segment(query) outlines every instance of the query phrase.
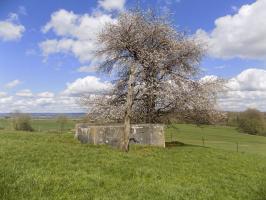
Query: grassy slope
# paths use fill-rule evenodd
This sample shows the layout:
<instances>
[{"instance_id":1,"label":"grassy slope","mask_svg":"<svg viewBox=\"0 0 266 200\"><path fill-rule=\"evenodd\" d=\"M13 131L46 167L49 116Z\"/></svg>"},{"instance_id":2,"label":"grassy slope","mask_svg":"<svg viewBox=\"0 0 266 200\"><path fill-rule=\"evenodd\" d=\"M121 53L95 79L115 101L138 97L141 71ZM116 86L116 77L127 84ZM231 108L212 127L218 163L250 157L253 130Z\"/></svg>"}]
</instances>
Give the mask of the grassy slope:
<instances>
[{"instance_id":1,"label":"grassy slope","mask_svg":"<svg viewBox=\"0 0 266 200\"><path fill-rule=\"evenodd\" d=\"M239 143L239 152L245 152L254 153L264 155L266 156L266 137L249 135L248 134L240 133L233 127L213 126L205 126L204 128L200 128L195 125L180 124L169 127L166 132L166 140L170 141L172 136L172 140L176 140L187 144L198 145L202 145L202 137L206 138L205 139L205 146L210 147L223 149L233 151L237 151L237 147L236 143Z\"/></svg>"},{"instance_id":2,"label":"grassy slope","mask_svg":"<svg viewBox=\"0 0 266 200\"><path fill-rule=\"evenodd\" d=\"M238 150L241 152L247 152L252 153L261 154L266 156L266 137L254 136L246 134L240 133L233 127L213 126L204 126L202 129L194 125L184 124L177 124L166 129L166 141L179 141L187 144L198 145L202 146L202 136L205 140L205 146L215 148L228 150L233 151L237 151L237 142L238 144ZM59 132L59 126L55 119L48 119L42 120L32 119L32 125L35 131L51 132ZM12 129L10 120L0 119L0 131L1 127L7 129ZM65 127L65 131L69 131L73 129L78 120L69 120Z\"/></svg>"},{"instance_id":3,"label":"grassy slope","mask_svg":"<svg viewBox=\"0 0 266 200\"><path fill-rule=\"evenodd\" d=\"M59 125L56 121L56 119L34 119L31 121L32 127L33 127L35 131L50 131L48 132L58 131L59 129ZM2 119L0 117L0 128L8 129L12 129L12 121L9 119L10 120ZM65 126L65 130L69 130L74 128L78 120L68 120L66 125Z\"/></svg>"},{"instance_id":4,"label":"grassy slope","mask_svg":"<svg viewBox=\"0 0 266 200\"><path fill-rule=\"evenodd\" d=\"M96 147L80 144L73 139L73 135L67 134L62 135L43 133L31 133L0 131L0 199L23 199L27 200L32 199L65 199L146 199L213 200L229 200L233 199L246 200L263 200L266 196L266 158L258 155L246 154L193 146L183 146L166 149L152 148L132 148L131 153L124 153L105 147Z\"/></svg>"}]
</instances>

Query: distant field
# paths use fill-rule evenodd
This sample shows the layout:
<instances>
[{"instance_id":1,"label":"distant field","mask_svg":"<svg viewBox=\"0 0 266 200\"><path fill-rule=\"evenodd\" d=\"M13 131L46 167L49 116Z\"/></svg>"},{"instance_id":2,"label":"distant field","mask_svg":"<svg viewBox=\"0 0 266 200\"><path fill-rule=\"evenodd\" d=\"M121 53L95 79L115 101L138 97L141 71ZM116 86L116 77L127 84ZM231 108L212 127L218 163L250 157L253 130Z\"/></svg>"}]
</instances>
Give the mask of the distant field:
<instances>
[{"instance_id":1,"label":"distant field","mask_svg":"<svg viewBox=\"0 0 266 200\"><path fill-rule=\"evenodd\" d=\"M166 142L175 141L182 142L182 143L194 145L203 146L203 138L205 147L209 147L227 150L234 151L253 153L264 155L266 156L266 137L258 136L254 136L238 132L235 127L217 126L205 126L199 127L195 125L187 124L174 124L176 125L166 126ZM36 132L59 132L59 125L56 121L56 119L32 119L32 126ZM0 117L0 130L4 128L6 130L12 130L12 125L10 120L2 119ZM74 120L70 119L65 126L65 132L71 132L74 128L76 123L80 123L78 119Z\"/></svg>"},{"instance_id":2,"label":"distant field","mask_svg":"<svg viewBox=\"0 0 266 200\"><path fill-rule=\"evenodd\" d=\"M63 200L114 199L118 200L137 199L148 199L157 200L166 199L189 200L265 200L266 194L266 156L239 153L204 147L187 145L163 149L147 147L132 147L130 153L125 153L103 146L97 146L83 145L74 139L72 134L41 133L37 132L32 133L24 132L5 131L1 130L0 135L0 200Z\"/></svg>"},{"instance_id":3,"label":"distant field","mask_svg":"<svg viewBox=\"0 0 266 200\"><path fill-rule=\"evenodd\" d=\"M43 131L54 132L59 130L59 125L56 121L56 119L33 119L31 124L35 131ZM1 128L1 127L5 129L11 130L12 128L12 122L11 120L3 119L0 118L0 130ZM78 120L69 119L65 126L65 130L70 130L74 128L76 123L78 123L79 120L77 119Z\"/></svg>"}]
</instances>

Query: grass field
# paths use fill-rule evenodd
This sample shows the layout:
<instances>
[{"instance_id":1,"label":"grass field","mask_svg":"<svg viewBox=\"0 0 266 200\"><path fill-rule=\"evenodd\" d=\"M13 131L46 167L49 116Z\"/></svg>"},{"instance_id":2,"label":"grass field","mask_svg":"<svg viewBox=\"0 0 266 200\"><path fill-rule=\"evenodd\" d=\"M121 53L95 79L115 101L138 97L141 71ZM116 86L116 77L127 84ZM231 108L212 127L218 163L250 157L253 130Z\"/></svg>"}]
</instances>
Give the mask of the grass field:
<instances>
[{"instance_id":1,"label":"grass field","mask_svg":"<svg viewBox=\"0 0 266 200\"><path fill-rule=\"evenodd\" d=\"M175 125L166 129L166 140L173 141L177 140L186 144L164 149L158 148L134 146L128 154L103 146L81 145L68 130L63 134L53 133L49 130L58 129L55 121L33 121L34 127L42 126L42 132L16 132L8 129L2 120L2 126L7 130L0 130L0 199L7 200L41 200L108 199L167 199L190 200L266 200L266 156L265 152L266 138L246 135L237 132L234 128L209 126L203 128L199 128L193 125ZM75 122L71 121L67 128L72 129ZM238 141L240 152L236 152L235 145ZM205 147L202 147L202 136L205 137Z\"/></svg>"},{"instance_id":2,"label":"grass field","mask_svg":"<svg viewBox=\"0 0 266 200\"><path fill-rule=\"evenodd\" d=\"M236 128L232 127L220 126L203 126L199 127L195 125L185 124L177 124L166 127L166 142L174 141L178 141L187 144L209 147L227 150L234 151L253 153L264 155L266 156L266 137L250 135L238 132ZM59 125L55 119L32 119L32 126L36 132L43 132L54 133L59 132ZM0 129L12 130L12 124L11 120L0 119ZM65 126L65 132L71 132L74 128L76 123L80 123L78 119L74 120L68 120Z\"/></svg>"},{"instance_id":3,"label":"grass field","mask_svg":"<svg viewBox=\"0 0 266 200\"><path fill-rule=\"evenodd\" d=\"M238 132L236 128L232 127L218 126L207 126L199 127L195 125L183 124L179 124L177 125L173 125L169 126L166 130L166 141L177 141L182 142L186 144L198 145L203 146L203 138L204 140L204 145L207 147L217 148L226 150L235 151L244 152L260 154L266 156L266 137L260 136L255 136L242 133Z\"/></svg>"},{"instance_id":4,"label":"grass field","mask_svg":"<svg viewBox=\"0 0 266 200\"><path fill-rule=\"evenodd\" d=\"M34 133L1 131L0 136L0 199L37 199L108 199L178 199L227 200L234 199L261 200L266 198L266 158L262 156L238 153L187 145L165 149L135 147L128 153L124 153L102 146L98 147L80 144L73 139L73 135L69 134Z\"/></svg>"},{"instance_id":5,"label":"grass field","mask_svg":"<svg viewBox=\"0 0 266 200\"><path fill-rule=\"evenodd\" d=\"M56 119L33 119L31 122L31 124L33 128L35 131L48 132L55 132L60 130L59 125L56 121ZM3 119L0 118L0 129L12 129L12 122L11 120ZM76 123L79 121L77 120L69 119L71 120L68 120L64 128L66 129L64 130L70 130L74 128Z\"/></svg>"}]
</instances>

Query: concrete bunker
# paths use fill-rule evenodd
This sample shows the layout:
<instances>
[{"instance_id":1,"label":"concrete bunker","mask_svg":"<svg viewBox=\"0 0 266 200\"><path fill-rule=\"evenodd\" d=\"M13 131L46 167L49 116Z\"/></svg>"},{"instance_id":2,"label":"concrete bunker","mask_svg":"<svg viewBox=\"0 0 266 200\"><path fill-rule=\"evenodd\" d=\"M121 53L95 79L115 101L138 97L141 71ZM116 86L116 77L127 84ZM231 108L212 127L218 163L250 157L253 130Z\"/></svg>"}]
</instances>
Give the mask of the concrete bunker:
<instances>
[{"instance_id":1,"label":"concrete bunker","mask_svg":"<svg viewBox=\"0 0 266 200\"><path fill-rule=\"evenodd\" d=\"M95 145L106 144L115 147L119 147L122 141L123 134L124 130L124 125L103 125L81 124L76 124L76 130L75 137L82 143L94 144ZM131 131L129 139L130 144L135 143L143 145L148 145L161 147L165 147L164 125L158 124L132 124L131 127Z\"/></svg>"}]
</instances>

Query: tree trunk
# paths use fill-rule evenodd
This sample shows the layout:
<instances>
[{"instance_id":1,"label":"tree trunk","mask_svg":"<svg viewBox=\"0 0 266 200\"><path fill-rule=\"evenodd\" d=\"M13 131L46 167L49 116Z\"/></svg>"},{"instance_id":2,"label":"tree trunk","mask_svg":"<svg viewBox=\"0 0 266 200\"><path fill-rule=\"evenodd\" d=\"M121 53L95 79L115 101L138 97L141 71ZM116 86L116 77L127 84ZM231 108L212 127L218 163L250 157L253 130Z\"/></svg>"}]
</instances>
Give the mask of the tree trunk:
<instances>
[{"instance_id":1,"label":"tree trunk","mask_svg":"<svg viewBox=\"0 0 266 200\"><path fill-rule=\"evenodd\" d=\"M122 150L127 152L128 150L129 141L129 137L131 129L131 122L132 112L133 100L134 90L135 72L135 66L132 64L130 68L128 84L128 91L126 101L126 109L124 123L124 132L123 139L121 147Z\"/></svg>"},{"instance_id":2,"label":"tree trunk","mask_svg":"<svg viewBox=\"0 0 266 200\"><path fill-rule=\"evenodd\" d=\"M144 100L146 108L145 112L145 123L155 123L156 113L156 105L155 100L156 102L156 97L155 93L157 90L158 89L156 85L157 84L156 79L158 73L157 72L155 69L155 66L149 70L146 70L145 73L145 81L147 85L145 86L147 87L146 96Z\"/></svg>"}]
</instances>

